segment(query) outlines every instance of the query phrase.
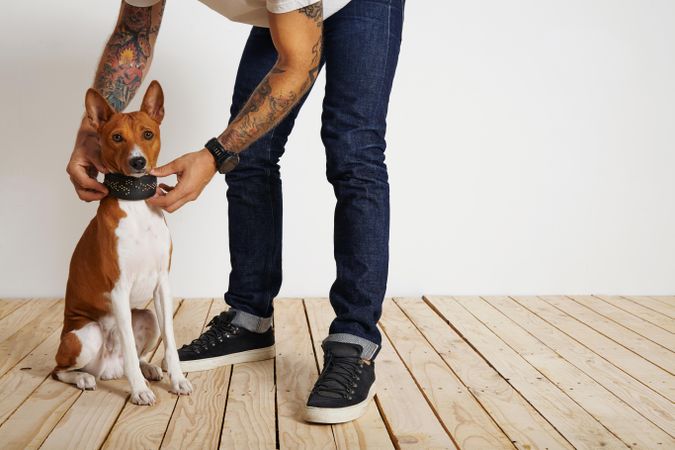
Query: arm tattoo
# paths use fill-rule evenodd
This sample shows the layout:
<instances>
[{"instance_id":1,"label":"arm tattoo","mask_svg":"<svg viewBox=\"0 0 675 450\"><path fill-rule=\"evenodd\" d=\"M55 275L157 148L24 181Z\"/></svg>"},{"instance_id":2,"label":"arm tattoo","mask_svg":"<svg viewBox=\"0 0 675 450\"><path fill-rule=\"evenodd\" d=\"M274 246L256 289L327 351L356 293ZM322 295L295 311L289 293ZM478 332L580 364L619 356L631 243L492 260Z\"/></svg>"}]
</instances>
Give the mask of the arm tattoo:
<instances>
[{"instance_id":1,"label":"arm tattoo","mask_svg":"<svg viewBox=\"0 0 675 450\"><path fill-rule=\"evenodd\" d=\"M322 20L323 7L321 1L318 2L299 9L298 11L314 21L318 25L316 26L321 26Z\"/></svg>"},{"instance_id":2,"label":"arm tattoo","mask_svg":"<svg viewBox=\"0 0 675 450\"><path fill-rule=\"evenodd\" d=\"M219 140L229 151L242 151L278 124L291 110L309 89L317 78L320 66L322 47L322 32L319 31L317 40L311 48L311 57L307 74L299 77L275 65L254 91L248 101L225 131L219 136ZM318 28L322 29L322 1L312 4L297 11L316 23Z\"/></svg>"},{"instance_id":3,"label":"arm tattoo","mask_svg":"<svg viewBox=\"0 0 675 450\"><path fill-rule=\"evenodd\" d=\"M94 88L106 98L111 107L117 111L122 111L132 98L139 87L151 60L153 47L159 29L159 25L166 0L162 0L158 13L154 7L134 7L124 3L119 23L108 41L102 56L95 79Z\"/></svg>"}]
</instances>

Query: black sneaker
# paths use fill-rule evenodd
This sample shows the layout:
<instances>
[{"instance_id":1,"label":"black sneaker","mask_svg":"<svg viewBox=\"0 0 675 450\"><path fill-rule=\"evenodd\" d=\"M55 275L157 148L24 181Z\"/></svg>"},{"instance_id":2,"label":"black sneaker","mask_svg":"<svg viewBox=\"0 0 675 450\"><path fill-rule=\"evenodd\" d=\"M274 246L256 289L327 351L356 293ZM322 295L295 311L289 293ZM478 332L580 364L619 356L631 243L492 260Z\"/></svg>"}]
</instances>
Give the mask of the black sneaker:
<instances>
[{"instance_id":1,"label":"black sneaker","mask_svg":"<svg viewBox=\"0 0 675 450\"><path fill-rule=\"evenodd\" d=\"M275 357L274 336L272 326L264 333L252 332L231 323L235 312L224 311L210 321L207 325L208 329L198 338L178 349L181 369L185 372L204 371L231 364L271 359Z\"/></svg>"},{"instance_id":2,"label":"black sneaker","mask_svg":"<svg viewBox=\"0 0 675 450\"><path fill-rule=\"evenodd\" d=\"M374 382L375 378L375 371L374 362L364 360L360 357L362 350L361 345L328 341L321 344L324 351L324 367L310 394L305 411L305 419L310 422L319 423L339 423L346 422L359 418L365 411L370 401L375 394Z\"/></svg>"}]
</instances>

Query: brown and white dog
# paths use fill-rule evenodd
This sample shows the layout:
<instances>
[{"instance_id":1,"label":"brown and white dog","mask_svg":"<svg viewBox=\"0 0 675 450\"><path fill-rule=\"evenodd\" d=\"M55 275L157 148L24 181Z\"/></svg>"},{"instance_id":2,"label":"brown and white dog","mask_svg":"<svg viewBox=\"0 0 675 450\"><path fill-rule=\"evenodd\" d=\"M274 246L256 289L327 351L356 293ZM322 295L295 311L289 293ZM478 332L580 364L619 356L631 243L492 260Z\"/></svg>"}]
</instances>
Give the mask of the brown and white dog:
<instances>
[{"instance_id":1,"label":"brown and white dog","mask_svg":"<svg viewBox=\"0 0 675 450\"><path fill-rule=\"evenodd\" d=\"M83 389L95 389L97 376L103 380L119 378L125 374L131 386L131 401L136 404L149 405L155 403L155 396L144 379L159 381L162 377L162 369L148 363L144 356L155 347L161 330L165 351L165 361L172 392L180 395L192 393L192 386L181 371L173 331L173 304L168 281L171 253L171 239L162 211L143 201L123 200L109 196L101 201L95 217L84 232L72 256L66 292L64 325L52 377ZM102 163L112 172L140 177L156 166L160 145L159 126L164 116L163 93L159 83L152 81L145 95L139 112L115 113L102 96L92 89L88 90L85 100L87 116L99 133ZM153 297L156 314L142 307Z\"/></svg>"}]
</instances>

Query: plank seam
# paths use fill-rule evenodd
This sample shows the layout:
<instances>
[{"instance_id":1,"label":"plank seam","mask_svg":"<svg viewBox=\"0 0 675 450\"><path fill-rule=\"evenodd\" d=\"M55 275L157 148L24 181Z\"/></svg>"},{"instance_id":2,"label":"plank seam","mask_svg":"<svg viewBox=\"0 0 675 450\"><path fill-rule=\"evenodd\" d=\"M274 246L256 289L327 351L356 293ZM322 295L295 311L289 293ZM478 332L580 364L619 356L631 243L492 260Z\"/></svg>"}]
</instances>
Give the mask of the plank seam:
<instances>
[{"instance_id":1,"label":"plank seam","mask_svg":"<svg viewBox=\"0 0 675 450\"><path fill-rule=\"evenodd\" d=\"M309 332L310 340L312 351L314 358L316 371L317 375L320 374L318 358L314 343L314 337L311 325L310 323L306 306L306 299L302 297L301 301L308 331ZM331 424L331 433L333 437L334 443L336 450L338 447L335 426L334 424Z\"/></svg>"},{"instance_id":2,"label":"plank seam","mask_svg":"<svg viewBox=\"0 0 675 450\"><path fill-rule=\"evenodd\" d=\"M545 303L551 306L560 311L574 320L590 328L594 331L615 343L615 344L636 355L640 358L647 363L655 366L669 374L673 375L672 373L658 364L648 359L643 355L637 352L614 339L603 332L588 324L574 316L570 313L560 308L556 305L547 301L547 300L539 296L536 298L541 298ZM567 296L562 296L570 300L574 301L571 297Z\"/></svg>"},{"instance_id":3,"label":"plank seam","mask_svg":"<svg viewBox=\"0 0 675 450\"><path fill-rule=\"evenodd\" d=\"M30 324L43 318L42 316L38 316L26 324L14 333L2 341L3 343L6 342L14 336L22 331L26 327L30 325ZM10 367L6 369L4 373L1 373L3 377L18 365L18 363L24 359L22 358L19 360ZM36 345L26 352L24 357L30 354L46 340L46 337ZM52 305L47 310L59 303L62 299L52 300ZM47 338L52 335L51 334L47 336ZM58 330L59 326L55 329Z\"/></svg>"},{"instance_id":4,"label":"plank seam","mask_svg":"<svg viewBox=\"0 0 675 450\"><path fill-rule=\"evenodd\" d=\"M568 296L567 297L576 303L592 312L601 316L624 329L641 337L671 353L673 353L673 351L647 336L645 336L638 331L590 307L578 301L574 297ZM600 297L592 296L593 298L597 299L610 306L625 312L637 320L643 321L650 325L655 326L666 332L674 334L666 330L631 313L629 313L607 302ZM667 371L672 374L671 372L664 368ZM675 335L672 336L675 340Z\"/></svg>"},{"instance_id":5,"label":"plank seam","mask_svg":"<svg viewBox=\"0 0 675 450\"><path fill-rule=\"evenodd\" d=\"M470 387L466 385L462 379L455 371L452 367L438 351L429 340L425 334L418 328L416 324L403 308L401 308L396 299L400 297L395 297L394 300L396 306L408 320L439 357L443 363L447 367L466 390L486 414L492 422L504 435L512 443L515 449L515 442L509 435L492 416Z\"/></svg>"},{"instance_id":6,"label":"plank seam","mask_svg":"<svg viewBox=\"0 0 675 450\"><path fill-rule=\"evenodd\" d=\"M573 447L575 447L558 427L552 422L529 400L527 396L511 383L509 378L506 378L482 353L467 339L465 335L452 324L433 303L426 295L423 298L426 304L451 328L473 349L475 353L481 357L486 363L490 367L526 402L539 414L542 419L549 423L554 430Z\"/></svg>"},{"instance_id":7,"label":"plank seam","mask_svg":"<svg viewBox=\"0 0 675 450\"><path fill-rule=\"evenodd\" d=\"M590 296L600 301L611 308L615 308L620 311L631 316L636 320L644 322L648 326L654 326L659 329L672 335L675 340L675 334L645 319L608 302L604 298L593 295ZM597 311L590 307L578 302L574 297L572 300L602 316L644 338L662 347L672 353L673 351L659 342L643 334L639 331L632 328L627 325L625 325L618 321Z\"/></svg>"},{"instance_id":8,"label":"plank seam","mask_svg":"<svg viewBox=\"0 0 675 450\"><path fill-rule=\"evenodd\" d=\"M624 296L619 296L622 298L627 300L631 303L639 307L647 309L651 311L660 316L663 316L664 318L672 320L674 318L670 316L669 315L638 302L628 296L622 295ZM648 321L650 321L646 319L642 319ZM660 325L656 324L654 325L658 326ZM650 296L649 296L651 298L655 298ZM652 323L651 320L650 323Z\"/></svg>"},{"instance_id":9,"label":"plank seam","mask_svg":"<svg viewBox=\"0 0 675 450\"><path fill-rule=\"evenodd\" d=\"M389 336L384 325L380 324L380 326L389 344L405 369L415 384L427 404L436 418L440 425L449 437L457 449L461 448L435 408L415 377L408 366L406 365L405 361L401 356L393 341Z\"/></svg>"},{"instance_id":10,"label":"plank seam","mask_svg":"<svg viewBox=\"0 0 675 450\"><path fill-rule=\"evenodd\" d=\"M631 446L623 440L592 414L588 411L556 383L534 366L531 362L526 359L514 348L507 342L491 330L485 323L485 322L478 317L461 302L455 302L477 320L491 333L499 340L512 350L523 361L544 378L567 397L575 404L589 415L594 420L598 423L619 441L623 443L628 447ZM487 303L490 307L494 308L482 299L480 296L480 301ZM507 319L512 321L508 316Z\"/></svg>"},{"instance_id":11,"label":"plank seam","mask_svg":"<svg viewBox=\"0 0 675 450\"><path fill-rule=\"evenodd\" d=\"M670 433L661 427L632 406L629 402L623 399L598 380L591 374L566 358L554 348L549 346L547 343L533 334L523 325L517 322L486 300L483 299L484 302L496 310L505 317L513 322L515 326L520 328L539 342L545 347L575 368L580 371L595 382L600 386L649 422L666 433L670 435ZM528 311L536 317L543 321L545 320L540 317L516 301L512 297L508 297L510 301ZM549 324L550 327L555 328L552 324ZM561 330L559 332L564 334Z\"/></svg>"},{"instance_id":12,"label":"plank seam","mask_svg":"<svg viewBox=\"0 0 675 450\"><path fill-rule=\"evenodd\" d=\"M176 409L180 396L176 395L173 407L171 413L168 418L164 432L162 435L162 438L158 447L158 449L161 449L166 436L166 433L170 424ZM206 322L210 316L211 309L213 305L215 299L211 297L211 302L205 318L204 318L200 332L203 332ZM185 374L187 378L187 374ZM228 389L229 391L229 384Z\"/></svg>"},{"instance_id":13,"label":"plank seam","mask_svg":"<svg viewBox=\"0 0 675 450\"><path fill-rule=\"evenodd\" d=\"M623 372L628 376L632 378L668 401L671 401L662 394L654 389L650 386L639 379L635 377L602 355L574 337L560 328L554 323L541 316L531 309L527 307L527 305L517 301L514 297L510 297L515 301L533 314L534 314L541 319L581 345L619 370Z\"/></svg>"},{"instance_id":14,"label":"plank seam","mask_svg":"<svg viewBox=\"0 0 675 450\"><path fill-rule=\"evenodd\" d=\"M231 365L228 378L226 395L221 422L221 425L219 429L217 446L218 450L221 446L225 417L228 403L231 386L232 377L234 372L235 365Z\"/></svg>"}]
</instances>

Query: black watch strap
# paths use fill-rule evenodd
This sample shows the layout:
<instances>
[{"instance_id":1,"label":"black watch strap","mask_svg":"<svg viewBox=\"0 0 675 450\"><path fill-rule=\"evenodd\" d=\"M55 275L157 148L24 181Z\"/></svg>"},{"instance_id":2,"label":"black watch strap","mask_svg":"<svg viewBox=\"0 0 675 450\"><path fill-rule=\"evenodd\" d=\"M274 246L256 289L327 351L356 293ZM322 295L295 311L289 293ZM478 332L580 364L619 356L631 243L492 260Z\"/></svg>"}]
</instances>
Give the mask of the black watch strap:
<instances>
[{"instance_id":1,"label":"black watch strap","mask_svg":"<svg viewBox=\"0 0 675 450\"><path fill-rule=\"evenodd\" d=\"M205 144L205 148L211 153L215 160L217 170L223 174L233 170L239 162L239 157L238 153L233 152L226 150L218 140L218 139L214 137Z\"/></svg>"}]
</instances>

